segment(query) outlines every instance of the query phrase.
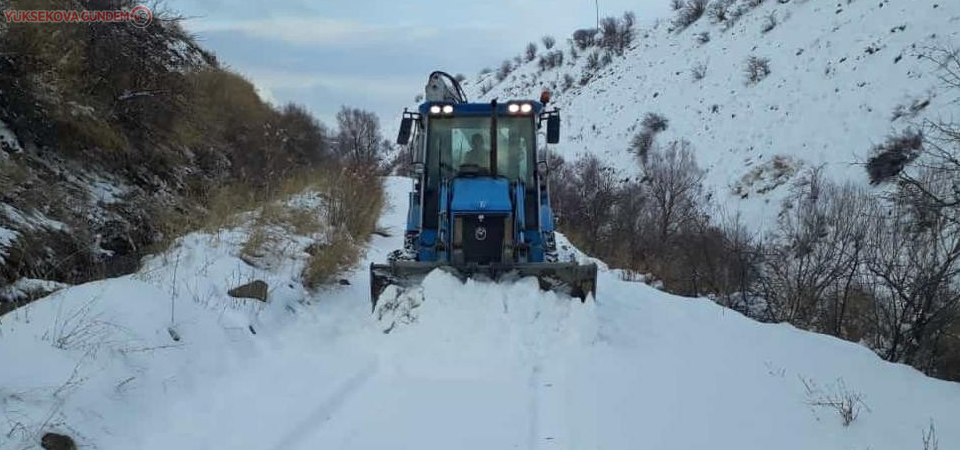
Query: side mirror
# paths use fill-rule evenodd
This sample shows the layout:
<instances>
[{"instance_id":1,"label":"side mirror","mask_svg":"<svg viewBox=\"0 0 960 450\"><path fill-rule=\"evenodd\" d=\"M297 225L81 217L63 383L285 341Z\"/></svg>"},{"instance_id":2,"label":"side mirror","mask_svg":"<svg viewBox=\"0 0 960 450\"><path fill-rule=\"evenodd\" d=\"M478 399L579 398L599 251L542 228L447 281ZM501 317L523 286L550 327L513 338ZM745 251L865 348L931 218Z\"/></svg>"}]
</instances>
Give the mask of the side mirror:
<instances>
[{"instance_id":1,"label":"side mirror","mask_svg":"<svg viewBox=\"0 0 960 450\"><path fill-rule=\"evenodd\" d=\"M547 119L547 143L552 144L557 144L560 140L560 118L559 114L551 114Z\"/></svg>"},{"instance_id":2,"label":"side mirror","mask_svg":"<svg viewBox=\"0 0 960 450\"><path fill-rule=\"evenodd\" d=\"M411 130L413 121L413 117L404 117L401 123L397 139L397 145L406 145L410 142Z\"/></svg>"}]
</instances>

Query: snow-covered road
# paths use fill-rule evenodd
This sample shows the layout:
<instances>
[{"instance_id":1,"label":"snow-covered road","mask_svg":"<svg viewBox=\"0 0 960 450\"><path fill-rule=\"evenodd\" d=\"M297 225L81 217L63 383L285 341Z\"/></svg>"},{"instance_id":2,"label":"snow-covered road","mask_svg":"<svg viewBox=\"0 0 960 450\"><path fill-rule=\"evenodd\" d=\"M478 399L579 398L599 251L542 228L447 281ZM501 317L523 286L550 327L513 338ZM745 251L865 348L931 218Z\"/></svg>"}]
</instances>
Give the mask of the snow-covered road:
<instances>
[{"instance_id":1,"label":"snow-covered road","mask_svg":"<svg viewBox=\"0 0 960 450\"><path fill-rule=\"evenodd\" d=\"M100 449L487 449L691 449L781 450L922 449L922 431L934 424L942 450L960 448L960 385L927 378L910 367L886 363L858 345L780 325L759 324L705 300L674 297L640 283L622 281L615 271L601 270L597 302L582 303L538 290L534 279L501 285L459 280L439 272L427 276L420 289L408 294L397 310L380 316L370 314L366 264L349 276L350 284L320 292L293 315L269 305L258 313L257 334L234 330L245 314L221 310L216 321L210 321L211 307L179 305L184 346L146 356L122 352L84 376L89 380L61 409L62 429L75 430L81 441ZM7 316L0 328L0 365L17 358L19 376L0 372L0 381L22 388L56 365L12 350L11 345L29 346L29 339L43 337L22 320ZM400 244L408 179L387 180L393 208L382 217L394 236L373 238L366 261L381 261ZM863 397L859 418L846 428L835 410L810 405L845 390ZM142 320L168 313L167 296L137 285L123 286L120 292L136 291L160 304ZM0 395L7 422L30 406L24 394L13 397ZM18 432L0 436L0 449L25 448ZM31 324L42 322L44 301L36 303ZM140 367L134 382L120 384L131 366ZM97 283L104 299L105 284L135 283L127 278ZM296 292L291 285L275 293L281 299ZM68 369L52 379L66 378ZM156 335L165 338L163 325Z\"/></svg>"}]
</instances>

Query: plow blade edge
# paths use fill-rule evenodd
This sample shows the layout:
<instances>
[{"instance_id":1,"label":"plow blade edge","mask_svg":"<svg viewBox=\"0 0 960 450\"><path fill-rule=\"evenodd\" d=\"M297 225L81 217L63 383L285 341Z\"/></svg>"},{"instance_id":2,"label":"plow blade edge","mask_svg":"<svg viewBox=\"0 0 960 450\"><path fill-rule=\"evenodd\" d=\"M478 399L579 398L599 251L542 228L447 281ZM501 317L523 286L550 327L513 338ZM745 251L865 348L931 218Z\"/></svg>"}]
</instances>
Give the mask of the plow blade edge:
<instances>
[{"instance_id":1,"label":"plow blade edge","mask_svg":"<svg viewBox=\"0 0 960 450\"><path fill-rule=\"evenodd\" d=\"M583 301L590 295L596 295L597 264L559 263L526 263L483 265L467 265L459 267L445 262L393 261L387 264L371 264L370 269L371 302L374 309L381 293L389 286L409 287L420 283L425 276L436 269L444 270L462 279L474 277L496 280L512 277L536 277L541 289L565 294Z\"/></svg>"}]
</instances>

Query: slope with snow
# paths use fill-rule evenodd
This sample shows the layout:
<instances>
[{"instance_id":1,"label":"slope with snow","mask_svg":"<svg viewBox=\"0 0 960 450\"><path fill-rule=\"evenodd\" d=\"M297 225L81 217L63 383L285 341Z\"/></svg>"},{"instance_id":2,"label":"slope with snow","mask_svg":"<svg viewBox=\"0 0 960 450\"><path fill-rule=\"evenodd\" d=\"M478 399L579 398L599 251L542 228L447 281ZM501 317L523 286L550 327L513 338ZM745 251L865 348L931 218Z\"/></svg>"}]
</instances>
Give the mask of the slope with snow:
<instances>
[{"instance_id":1,"label":"slope with snow","mask_svg":"<svg viewBox=\"0 0 960 450\"><path fill-rule=\"evenodd\" d=\"M711 22L706 16L679 33L663 21L650 29L639 29L633 46L581 86L580 81L590 48L573 61L567 44L556 45L566 53L563 66L541 72L536 60L522 65L500 84L492 72L464 85L473 100L538 98L541 88L554 89L554 104L562 110L564 129L558 152L568 160L589 152L620 168L637 167L637 162L627 149L645 114L658 112L669 120L669 129L658 137L660 144L683 138L693 143L700 166L708 169L707 184L730 209L741 209L753 223L774 218L793 176L806 167L822 166L829 177L867 182L862 165L871 149L888 135L928 119L956 119L958 93L943 88L930 49L960 47L960 2L936 0L824 1L764 1L729 28ZM746 59L752 56L770 59L771 75L756 84L747 84L744 73ZM578 80L570 89L562 89L567 73ZM702 65L706 75L697 81L691 71ZM777 27L763 33L770 16L776 17ZM702 45L697 41L700 33L709 33L710 41ZM775 170L780 163L788 164L787 170ZM480 96L484 85L493 89Z\"/></svg>"},{"instance_id":2,"label":"slope with snow","mask_svg":"<svg viewBox=\"0 0 960 450\"><path fill-rule=\"evenodd\" d=\"M934 424L942 450L960 447L960 385L928 378L911 368L882 361L869 350L847 342L781 325L759 324L706 300L675 297L640 283L622 281L618 271L601 270L597 300L585 303L538 290L535 279L500 284L458 280L439 271L428 276L419 289L386 292L379 310L370 314L365 262L382 260L400 244L408 179L388 180L392 206L380 223L394 232L392 237L374 237L363 265L348 276L349 284L309 294L296 281L298 259L274 272L254 274L235 254L243 236L225 232L219 240L196 235L185 238L169 258L156 258L140 274L73 287L2 317L0 325L0 449L36 448L40 432L49 429L70 433L89 449L300 449L473 448L610 449L891 449L922 448L923 431ZM224 299L225 284L253 275L267 279L274 288L266 306ZM860 416L846 428L834 409L812 405L842 391L862 396ZM171 297L175 302L177 343L169 338ZM73 342L58 340L81 324Z\"/></svg>"}]
</instances>

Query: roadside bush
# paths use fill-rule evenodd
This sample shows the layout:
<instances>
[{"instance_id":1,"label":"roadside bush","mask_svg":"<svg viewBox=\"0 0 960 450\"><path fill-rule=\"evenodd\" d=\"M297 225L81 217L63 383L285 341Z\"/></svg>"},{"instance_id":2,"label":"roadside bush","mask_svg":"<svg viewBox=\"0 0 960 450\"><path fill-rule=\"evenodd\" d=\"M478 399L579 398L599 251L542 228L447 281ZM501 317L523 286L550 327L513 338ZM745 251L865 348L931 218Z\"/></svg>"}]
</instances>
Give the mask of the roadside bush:
<instances>
[{"instance_id":1,"label":"roadside bush","mask_svg":"<svg viewBox=\"0 0 960 450\"><path fill-rule=\"evenodd\" d=\"M312 251L302 275L305 285L312 287L331 282L334 277L356 264L360 252L375 230L384 202L384 191L380 177L364 172L356 172L345 170L330 180L326 195L328 223L330 231L325 244Z\"/></svg>"}]
</instances>

